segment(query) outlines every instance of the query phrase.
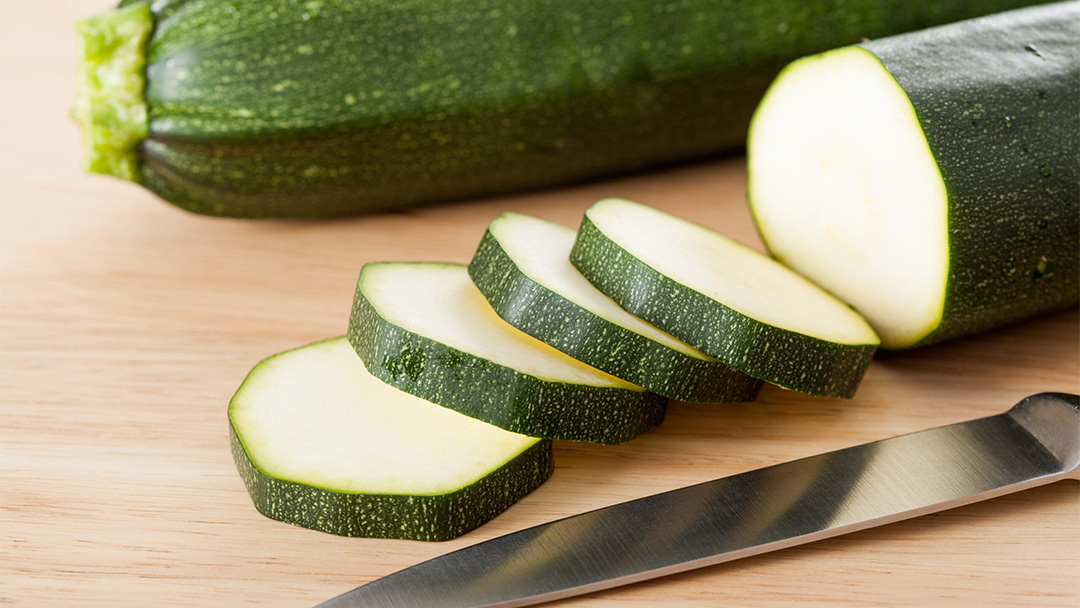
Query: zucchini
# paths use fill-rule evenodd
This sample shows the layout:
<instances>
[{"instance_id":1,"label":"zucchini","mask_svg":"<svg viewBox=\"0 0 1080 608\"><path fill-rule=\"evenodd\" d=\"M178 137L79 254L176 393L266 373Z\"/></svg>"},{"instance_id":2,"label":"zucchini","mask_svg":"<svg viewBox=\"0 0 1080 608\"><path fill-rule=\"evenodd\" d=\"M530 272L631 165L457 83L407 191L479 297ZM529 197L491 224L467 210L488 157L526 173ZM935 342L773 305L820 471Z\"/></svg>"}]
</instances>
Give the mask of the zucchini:
<instances>
[{"instance_id":1,"label":"zucchini","mask_svg":"<svg viewBox=\"0 0 1080 608\"><path fill-rule=\"evenodd\" d=\"M417 0L156 0L125 0L121 8L80 25L83 59L76 114L86 133L89 169L133 180L174 204L194 212L235 217L307 217L340 215L552 185L673 162L742 147L752 111L780 67L797 57L857 41L1030 4L1039 0L964 0L946 3L887 0L828 0L719 3L709 0L657 3L640 0L553 0L549 2Z\"/></svg>"},{"instance_id":2,"label":"zucchini","mask_svg":"<svg viewBox=\"0 0 1080 608\"><path fill-rule=\"evenodd\" d=\"M1080 43L1080 2L1067 2L1014 11L840 49L797 61L786 68L769 91L755 117L749 140L749 198L760 234L775 257L854 306L877 330L886 349L911 347L971 334L1080 301Z\"/></svg>"},{"instance_id":3,"label":"zucchini","mask_svg":"<svg viewBox=\"0 0 1080 608\"><path fill-rule=\"evenodd\" d=\"M490 223L469 267L470 278L503 320L528 334L583 362L666 397L688 402L720 402L753 401L762 382L735 370L621 309L617 304L594 287L570 264L569 257L576 231L561 225L521 214L507 213Z\"/></svg>"},{"instance_id":4,"label":"zucchini","mask_svg":"<svg viewBox=\"0 0 1080 608\"><path fill-rule=\"evenodd\" d=\"M465 265L441 263L374 263L363 266L358 282L347 336L371 374L400 389L510 431L536 437L612 444L628 441L662 421L667 400L662 397L582 363L529 336L501 320L470 280Z\"/></svg>"},{"instance_id":5,"label":"zucchini","mask_svg":"<svg viewBox=\"0 0 1080 608\"><path fill-rule=\"evenodd\" d=\"M229 404L233 458L257 510L270 518L339 535L438 541L454 538L490 520L545 481L552 473L551 442L514 434L442 408L391 387L369 374L344 337L312 344L270 357L254 367Z\"/></svg>"},{"instance_id":6,"label":"zucchini","mask_svg":"<svg viewBox=\"0 0 1080 608\"><path fill-rule=\"evenodd\" d=\"M571 262L594 285L624 309L746 374L797 391L820 397L852 398L880 341L868 324L855 312L812 283L773 260L708 229L638 203L617 199L604 199L587 210L570 255Z\"/></svg>"}]
</instances>

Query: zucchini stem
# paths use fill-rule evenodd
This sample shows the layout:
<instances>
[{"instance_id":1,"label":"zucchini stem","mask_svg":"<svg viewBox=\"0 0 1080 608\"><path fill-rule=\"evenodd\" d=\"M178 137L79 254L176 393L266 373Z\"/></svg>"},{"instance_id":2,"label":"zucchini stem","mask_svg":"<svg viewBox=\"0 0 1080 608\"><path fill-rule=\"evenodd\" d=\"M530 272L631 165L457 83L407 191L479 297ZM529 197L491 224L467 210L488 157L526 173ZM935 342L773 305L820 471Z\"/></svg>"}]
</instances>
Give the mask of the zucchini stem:
<instances>
[{"instance_id":1,"label":"zucchini stem","mask_svg":"<svg viewBox=\"0 0 1080 608\"><path fill-rule=\"evenodd\" d=\"M155 24L148 2L139 2L79 21L77 25L79 58L76 96L72 116L81 127L86 154L83 165L87 171L111 175L132 181L139 181L138 145L148 134L147 108L144 96L145 83L146 45Z\"/></svg>"}]
</instances>

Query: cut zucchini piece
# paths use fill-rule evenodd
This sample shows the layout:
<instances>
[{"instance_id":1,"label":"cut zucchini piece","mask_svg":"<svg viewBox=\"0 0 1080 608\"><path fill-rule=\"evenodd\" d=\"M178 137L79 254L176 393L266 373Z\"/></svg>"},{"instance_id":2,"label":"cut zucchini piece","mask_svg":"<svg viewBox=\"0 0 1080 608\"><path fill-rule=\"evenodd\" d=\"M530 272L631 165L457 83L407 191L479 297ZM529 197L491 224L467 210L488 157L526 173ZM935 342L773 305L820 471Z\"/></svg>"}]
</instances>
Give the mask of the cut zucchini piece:
<instances>
[{"instance_id":1,"label":"cut zucchini piece","mask_svg":"<svg viewBox=\"0 0 1080 608\"><path fill-rule=\"evenodd\" d=\"M748 144L749 198L761 236L775 257L855 307L875 328L885 348L904 348L974 333L1053 309L1076 304L1080 296L1080 99L1079 2L1019 10L843 48L797 61L785 69L768 92L754 118Z\"/></svg>"},{"instance_id":2,"label":"cut zucchini piece","mask_svg":"<svg viewBox=\"0 0 1080 608\"><path fill-rule=\"evenodd\" d=\"M339 535L436 541L454 538L488 521L544 482L552 474L551 442L511 433L430 403L392 387L369 375L344 336L298 348L266 359L252 370L229 404L233 457L257 510L273 519Z\"/></svg>"},{"instance_id":3,"label":"cut zucchini piece","mask_svg":"<svg viewBox=\"0 0 1080 608\"><path fill-rule=\"evenodd\" d=\"M376 263L366 265L359 276L348 337L371 373L398 388L505 429L535 437L609 443L626 442L662 421L666 399L576 360L510 326L499 317L471 281L465 265L440 263Z\"/></svg>"},{"instance_id":4,"label":"cut zucchini piece","mask_svg":"<svg viewBox=\"0 0 1080 608\"><path fill-rule=\"evenodd\" d=\"M706 353L754 377L814 396L850 398L854 393L880 341L864 319L848 307L802 277L773 260L708 229L640 204L618 199L605 199L595 204L586 213L571 254L571 261L591 283L629 312L644 319Z\"/></svg>"},{"instance_id":5,"label":"cut zucchini piece","mask_svg":"<svg viewBox=\"0 0 1080 608\"><path fill-rule=\"evenodd\" d=\"M666 397L688 402L722 402L753 401L761 382L720 362L625 311L586 280L570 263L569 257L576 235L574 230L555 223L525 215L507 213L490 224L469 267L471 279L502 319L528 334L583 362Z\"/></svg>"}]
</instances>

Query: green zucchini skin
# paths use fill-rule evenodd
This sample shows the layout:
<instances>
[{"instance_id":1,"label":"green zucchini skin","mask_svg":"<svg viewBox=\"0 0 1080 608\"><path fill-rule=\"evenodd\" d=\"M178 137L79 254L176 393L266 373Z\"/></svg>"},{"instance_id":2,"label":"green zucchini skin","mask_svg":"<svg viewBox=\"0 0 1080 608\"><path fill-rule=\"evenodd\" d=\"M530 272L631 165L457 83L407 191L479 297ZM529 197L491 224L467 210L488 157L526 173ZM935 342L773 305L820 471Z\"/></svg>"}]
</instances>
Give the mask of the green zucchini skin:
<instances>
[{"instance_id":1,"label":"green zucchini skin","mask_svg":"<svg viewBox=\"0 0 1080 608\"><path fill-rule=\"evenodd\" d=\"M849 345L833 343L759 322L667 277L631 254L610 239L585 216L571 254L571 262L592 283L626 310L700 350L749 375L792 390L819 397L852 398L874 355L877 345Z\"/></svg>"},{"instance_id":2,"label":"green zucchini skin","mask_svg":"<svg viewBox=\"0 0 1080 608\"><path fill-rule=\"evenodd\" d=\"M384 319L364 295L358 283L349 325L348 339L372 375L401 390L504 429L532 437L611 444L629 441L662 422L667 400L662 396L643 390L639 392L617 387L601 387L546 381L460 350L402 328Z\"/></svg>"},{"instance_id":3,"label":"green zucchini skin","mask_svg":"<svg viewBox=\"0 0 1080 608\"><path fill-rule=\"evenodd\" d=\"M858 45L873 53L904 90L913 106L947 190L950 257L944 309L939 326L912 347L975 333L1055 309L1076 305L1080 298L1080 36L1080 2L1067 2L1023 9Z\"/></svg>"},{"instance_id":4,"label":"green zucchini skin","mask_svg":"<svg viewBox=\"0 0 1080 608\"><path fill-rule=\"evenodd\" d=\"M718 361L708 361L687 355L607 320L534 281L519 269L491 232L487 230L469 267L469 275L499 316L515 327L580 361L666 397L686 402L716 403L754 401L762 383Z\"/></svg>"},{"instance_id":5,"label":"green zucchini skin","mask_svg":"<svg viewBox=\"0 0 1080 608\"><path fill-rule=\"evenodd\" d=\"M463 2L420 0L324 0L316 4L284 0L160 0L152 4L156 27L146 47L148 133L138 150L137 181L166 200L196 213L238 217L329 217L562 184L686 160L742 147L753 110L780 67L797 57L857 41L1031 4L1031 0L967 0L945 3L911 3L892 0L725 2L694 0L665 4L620 0L525 2L490 0Z\"/></svg>"},{"instance_id":6,"label":"green zucchini skin","mask_svg":"<svg viewBox=\"0 0 1080 608\"><path fill-rule=\"evenodd\" d=\"M552 446L550 441L537 442L510 461L475 483L450 493L435 495L402 495L343 493L272 477L260 472L248 455L234 427L230 424L231 448L234 461L256 509L266 517L307 528L348 537L392 538L425 541L445 541L464 534L491 520L547 480L553 472Z\"/></svg>"}]
</instances>

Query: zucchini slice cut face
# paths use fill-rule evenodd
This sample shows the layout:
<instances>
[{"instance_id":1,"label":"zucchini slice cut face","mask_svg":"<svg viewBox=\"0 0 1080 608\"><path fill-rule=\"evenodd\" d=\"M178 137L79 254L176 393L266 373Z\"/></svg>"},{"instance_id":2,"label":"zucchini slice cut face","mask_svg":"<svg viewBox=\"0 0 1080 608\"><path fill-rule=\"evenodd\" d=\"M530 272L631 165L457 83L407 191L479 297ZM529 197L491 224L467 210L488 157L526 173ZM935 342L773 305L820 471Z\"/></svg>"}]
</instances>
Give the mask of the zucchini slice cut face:
<instances>
[{"instance_id":1,"label":"zucchini slice cut face","mask_svg":"<svg viewBox=\"0 0 1080 608\"><path fill-rule=\"evenodd\" d=\"M407 392L516 433L545 438L610 443L626 442L662 421L667 399L580 362L502 321L472 282L465 265L445 263L385 263L366 264L360 274L347 336L371 374Z\"/></svg>"},{"instance_id":2,"label":"zucchini slice cut face","mask_svg":"<svg viewBox=\"0 0 1080 608\"><path fill-rule=\"evenodd\" d=\"M886 348L915 343L940 324L949 272L948 199L946 188L908 96L875 56L861 47L849 47L793 63L772 87L756 115L749 145L750 198L756 223L771 252L785 264L817 282L860 311L880 335Z\"/></svg>"},{"instance_id":3,"label":"zucchini slice cut face","mask_svg":"<svg viewBox=\"0 0 1080 608\"><path fill-rule=\"evenodd\" d=\"M512 433L459 414L389 386L368 373L344 336L302 347L265 359L252 370L229 404L234 459L257 510L273 519L339 535L436 541L454 538L488 521L544 482L552 473L551 442Z\"/></svg>"},{"instance_id":4,"label":"zucchini slice cut face","mask_svg":"<svg viewBox=\"0 0 1080 608\"><path fill-rule=\"evenodd\" d=\"M708 229L641 204L619 199L605 199L595 204L586 213L571 254L571 261L585 277L623 308L727 364L754 377L810 395L847 398L853 395L880 341L862 317L817 286L772 259Z\"/></svg>"},{"instance_id":5,"label":"zucchini slice cut face","mask_svg":"<svg viewBox=\"0 0 1080 608\"><path fill-rule=\"evenodd\" d=\"M666 397L683 401L712 403L750 401L755 398L761 382L726 365L625 311L585 279L570 262L569 256L577 234L574 229L523 214L506 213L490 224L469 267L470 276L500 317L513 326L579 360Z\"/></svg>"}]
</instances>

